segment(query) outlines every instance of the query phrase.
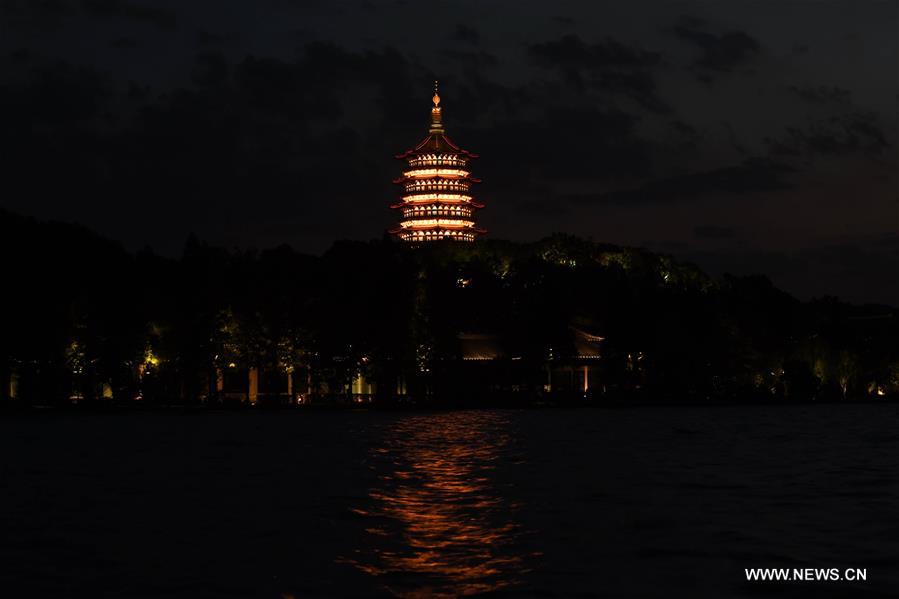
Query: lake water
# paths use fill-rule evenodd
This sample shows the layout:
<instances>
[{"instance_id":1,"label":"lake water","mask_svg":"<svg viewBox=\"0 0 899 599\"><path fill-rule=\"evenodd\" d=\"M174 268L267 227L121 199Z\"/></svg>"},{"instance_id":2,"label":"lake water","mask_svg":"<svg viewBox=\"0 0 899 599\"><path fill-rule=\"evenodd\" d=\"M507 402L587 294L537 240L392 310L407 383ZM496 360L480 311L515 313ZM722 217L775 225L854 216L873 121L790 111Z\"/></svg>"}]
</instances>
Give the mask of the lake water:
<instances>
[{"instance_id":1,"label":"lake water","mask_svg":"<svg viewBox=\"0 0 899 599\"><path fill-rule=\"evenodd\" d=\"M0 595L7 597L292 598L338 596L454 596L464 594L557 597L896 597L899 593L899 405L867 405L424 412L337 411L6 415L0 422ZM866 567L868 582L746 583L743 569L751 567Z\"/></svg>"}]
</instances>

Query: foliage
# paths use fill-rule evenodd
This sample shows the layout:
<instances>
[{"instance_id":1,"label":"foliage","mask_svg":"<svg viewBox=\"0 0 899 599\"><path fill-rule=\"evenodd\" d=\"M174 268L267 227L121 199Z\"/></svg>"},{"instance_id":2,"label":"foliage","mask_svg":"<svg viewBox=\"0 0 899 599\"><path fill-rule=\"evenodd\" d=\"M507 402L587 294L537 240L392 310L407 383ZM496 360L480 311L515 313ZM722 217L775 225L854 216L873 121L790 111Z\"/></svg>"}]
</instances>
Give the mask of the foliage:
<instances>
[{"instance_id":1,"label":"foliage","mask_svg":"<svg viewBox=\"0 0 899 599\"><path fill-rule=\"evenodd\" d=\"M641 393L656 400L801 399L852 399L899 394L896 309L880 306L851 306L829 297L802 304L759 276L711 279L694 266L636 248L617 247L559 234L531 244L489 240L473 244L439 243L417 248L388 240L337 243L321 257L300 254L285 246L261 252L224 251L190 238L180 259L163 258L145 250L134 254L79 227L36 221L0 212L0 234L8 283L3 293L4 336L0 342L0 383L5 393L15 372L22 400L35 403L69 402L70 398L97 399L110 387L114 399L186 403L217 398L219 370L254 368L310 382L314 391L342 392L360 372L373 381L391 381L402 375L413 393L432 393L451 381L461 354L460 333L488 334L503 348L504 358L527 372L540 374L548 362L574 359L573 328L602 336L603 388L608 392Z\"/></svg>"}]
</instances>

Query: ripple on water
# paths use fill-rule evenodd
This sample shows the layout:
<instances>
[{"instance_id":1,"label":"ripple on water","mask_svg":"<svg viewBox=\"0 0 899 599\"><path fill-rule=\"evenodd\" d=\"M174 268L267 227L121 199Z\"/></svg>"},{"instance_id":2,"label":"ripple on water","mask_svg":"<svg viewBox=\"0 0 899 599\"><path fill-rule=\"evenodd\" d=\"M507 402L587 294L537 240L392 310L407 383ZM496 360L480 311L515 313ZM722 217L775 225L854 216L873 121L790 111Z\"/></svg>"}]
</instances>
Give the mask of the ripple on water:
<instances>
[{"instance_id":1,"label":"ripple on water","mask_svg":"<svg viewBox=\"0 0 899 599\"><path fill-rule=\"evenodd\" d=\"M378 579L388 591L401 596L455 596L487 592L514 586L527 568L528 558L519 547L524 530L515 518L522 505L507 495L508 488L498 482L495 472L500 462L513 463L517 460L510 453L509 415L501 412L456 412L436 415L432 414L395 419L385 428L381 444L370 449L370 467L378 474L364 504L351 509L363 522L364 535L356 551L339 559Z\"/></svg>"}]
</instances>

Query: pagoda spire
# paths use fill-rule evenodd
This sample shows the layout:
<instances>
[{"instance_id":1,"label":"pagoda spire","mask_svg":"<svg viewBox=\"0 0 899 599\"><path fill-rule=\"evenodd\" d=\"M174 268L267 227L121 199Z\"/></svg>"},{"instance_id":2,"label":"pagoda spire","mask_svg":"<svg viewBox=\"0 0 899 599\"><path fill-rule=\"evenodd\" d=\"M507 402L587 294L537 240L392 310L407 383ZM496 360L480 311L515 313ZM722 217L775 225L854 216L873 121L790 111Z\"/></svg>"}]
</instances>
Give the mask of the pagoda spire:
<instances>
[{"instance_id":1,"label":"pagoda spire","mask_svg":"<svg viewBox=\"0 0 899 599\"><path fill-rule=\"evenodd\" d=\"M431 110L431 125L429 131L432 134L440 134L444 133L444 130L442 122L442 110L440 106L440 97L438 93L438 81L434 80L434 94L432 98L433 106Z\"/></svg>"}]
</instances>

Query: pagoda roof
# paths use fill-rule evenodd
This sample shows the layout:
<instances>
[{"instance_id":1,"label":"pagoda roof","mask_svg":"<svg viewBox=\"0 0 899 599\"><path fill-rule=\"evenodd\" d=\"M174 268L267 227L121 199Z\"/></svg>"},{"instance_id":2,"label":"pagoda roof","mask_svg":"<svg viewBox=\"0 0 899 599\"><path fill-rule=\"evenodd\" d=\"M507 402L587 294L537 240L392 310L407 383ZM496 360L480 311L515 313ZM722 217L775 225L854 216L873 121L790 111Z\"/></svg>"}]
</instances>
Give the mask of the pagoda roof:
<instances>
[{"instance_id":1,"label":"pagoda roof","mask_svg":"<svg viewBox=\"0 0 899 599\"><path fill-rule=\"evenodd\" d=\"M574 357L581 359L597 359L602 355L601 344L604 338L598 335L592 334L571 325L569 328L571 332L572 340L575 351Z\"/></svg>"},{"instance_id":2,"label":"pagoda roof","mask_svg":"<svg viewBox=\"0 0 899 599\"><path fill-rule=\"evenodd\" d=\"M426 137L415 147L395 156L398 160L410 157L431 154L455 154L462 155L469 158L476 158L479 156L461 148L454 143L442 132L432 132Z\"/></svg>"},{"instance_id":3,"label":"pagoda roof","mask_svg":"<svg viewBox=\"0 0 899 599\"><path fill-rule=\"evenodd\" d=\"M457 335L463 360L471 360L484 361L502 359L509 355L509 349L515 350L515 347L505 347L502 340L499 336L491 334L469 333L461 333ZM592 334L573 326L569 326L569 333L574 352L566 359L583 360L597 360L602 356L601 345L604 338L598 335Z\"/></svg>"},{"instance_id":4,"label":"pagoda roof","mask_svg":"<svg viewBox=\"0 0 899 599\"><path fill-rule=\"evenodd\" d=\"M455 206L458 205L466 205L474 209L481 209L485 207L484 205L472 199L470 200L456 200L434 199L430 199L428 200L422 200L419 204L442 204ZM396 204L391 205L390 208L402 208L414 203L406 201L400 198L400 202Z\"/></svg>"},{"instance_id":5,"label":"pagoda roof","mask_svg":"<svg viewBox=\"0 0 899 599\"><path fill-rule=\"evenodd\" d=\"M472 226L458 226L442 224L436 224L432 225L416 225L414 230L421 231L449 230L462 231L468 231L477 234L482 235L487 233L487 230ZM394 234L411 230L413 229L400 226L390 230L389 233Z\"/></svg>"},{"instance_id":6,"label":"pagoda roof","mask_svg":"<svg viewBox=\"0 0 899 599\"><path fill-rule=\"evenodd\" d=\"M436 174L434 175L427 175L426 178L419 178L402 176L393 180L393 183L397 184L401 184L408 181L426 181L436 179L443 179L449 181L462 181L472 183L480 183L483 181L470 175L461 176L451 175L442 175Z\"/></svg>"},{"instance_id":7,"label":"pagoda roof","mask_svg":"<svg viewBox=\"0 0 899 599\"><path fill-rule=\"evenodd\" d=\"M506 352L496 335L486 334L460 333L457 337L462 359L468 361L483 361L496 360L506 356Z\"/></svg>"}]
</instances>

